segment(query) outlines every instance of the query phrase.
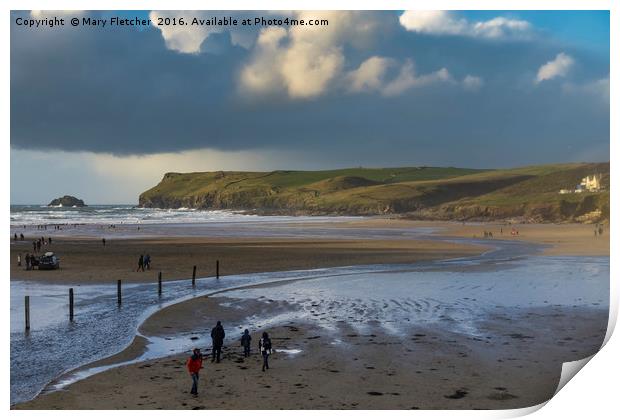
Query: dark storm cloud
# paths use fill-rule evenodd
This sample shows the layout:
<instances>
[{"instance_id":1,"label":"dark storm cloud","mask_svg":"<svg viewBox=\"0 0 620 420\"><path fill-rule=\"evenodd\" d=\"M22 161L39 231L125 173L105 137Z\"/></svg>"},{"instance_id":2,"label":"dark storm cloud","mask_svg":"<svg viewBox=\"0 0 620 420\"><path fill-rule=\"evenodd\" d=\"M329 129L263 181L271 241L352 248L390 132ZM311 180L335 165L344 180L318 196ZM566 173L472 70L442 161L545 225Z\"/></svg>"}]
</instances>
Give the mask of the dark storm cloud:
<instances>
[{"instance_id":1,"label":"dark storm cloud","mask_svg":"<svg viewBox=\"0 0 620 420\"><path fill-rule=\"evenodd\" d=\"M116 154L145 154L203 148L228 150L265 149L309 150L313 156L327 155L352 162L385 164L401 162L495 167L537 162L578 160L582 157L608 159L609 137L609 105L602 96L585 88L566 90L567 81L578 87L609 75L609 60L544 38L531 41L483 40L465 37L417 35L396 26L387 36L379 36L373 45L365 49L344 48L346 72L373 55L394 58L400 62L412 58L420 75L446 67L456 83L435 84L411 89L398 96L385 97L377 93L350 94L337 87L314 99L290 99L284 93L251 98L238 89L240 69L251 59L252 52L231 43L228 32L212 35L203 43L202 54L183 54L167 49L159 30L86 29L28 30L11 25L11 145L22 149L108 152ZM571 55L577 63L569 79L555 79L536 85L532 83L540 66L561 52ZM485 85L477 92L466 91L458 84L468 74L481 77Z\"/></svg>"}]
</instances>

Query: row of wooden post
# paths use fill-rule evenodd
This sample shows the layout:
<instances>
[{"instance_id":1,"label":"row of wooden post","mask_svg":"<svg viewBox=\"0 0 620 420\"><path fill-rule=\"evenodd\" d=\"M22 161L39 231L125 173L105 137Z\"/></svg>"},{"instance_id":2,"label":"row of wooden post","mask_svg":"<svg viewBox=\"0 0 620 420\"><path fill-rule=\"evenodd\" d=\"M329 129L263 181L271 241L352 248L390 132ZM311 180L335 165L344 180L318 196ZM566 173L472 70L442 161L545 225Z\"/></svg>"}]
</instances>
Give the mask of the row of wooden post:
<instances>
[{"instance_id":1,"label":"row of wooden post","mask_svg":"<svg viewBox=\"0 0 620 420\"><path fill-rule=\"evenodd\" d=\"M26 295L25 298L25 328L27 331L30 330L30 296ZM74 318L74 293L73 288L69 288L69 318L72 322ZM122 303L122 291L121 282L120 278L117 282L117 303L120 307ZM158 274L158 295L162 296L162 273L161 270ZM197 266L194 265L192 275L192 287L195 287L196 283L196 274ZM216 260L216 279L219 279L219 260Z\"/></svg>"}]
</instances>

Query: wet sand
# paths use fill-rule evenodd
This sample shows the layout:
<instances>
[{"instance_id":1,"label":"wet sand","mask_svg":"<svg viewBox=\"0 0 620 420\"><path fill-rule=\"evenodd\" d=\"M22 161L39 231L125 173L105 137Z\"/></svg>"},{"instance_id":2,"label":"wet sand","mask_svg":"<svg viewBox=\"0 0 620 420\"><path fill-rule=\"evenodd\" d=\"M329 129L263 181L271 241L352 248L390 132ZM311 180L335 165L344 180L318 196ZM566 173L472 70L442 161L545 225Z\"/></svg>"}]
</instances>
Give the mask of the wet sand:
<instances>
[{"instance_id":1,"label":"wet sand","mask_svg":"<svg viewBox=\"0 0 620 420\"><path fill-rule=\"evenodd\" d=\"M245 360L236 344L241 331L228 330L230 340L222 364L207 363L201 379L201 395L196 398L189 396L190 379L184 367L187 353L109 370L69 386L65 390L47 394L12 408L41 409L110 409L119 408L142 409L247 409L275 408L422 409L521 408L544 402L554 394L563 361L580 359L598 351L605 333L608 311L576 307L549 307L506 313L499 309L479 327L489 333L480 338L431 326L411 325L401 336L389 335L380 325L369 322L370 329L361 335L342 320L330 332L312 323L286 322L269 326L276 349L300 349L300 354L274 353L269 373L260 373L260 357L256 354ZM198 265L198 277L214 275L214 260L220 259L222 276L228 274L368 264L406 263L479 254L485 248L440 241L412 239L328 239L230 238L215 239L173 237L161 238L110 239L104 250L98 238L63 238L54 241L54 250L63 256L61 271L26 271L14 265L18 251L28 252L28 243L11 245L11 278L55 282L95 283L117 279L139 282L155 279L158 271L164 271L164 280L191 277L191 266ZM610 255L608 234L594 238L592 225L518 225L519 236L510 236L511 226L496 224L462 224L373 219L343 223L339 226L396 229L416 227L437 227L437 234L464 238L481 237L484 230L492 231L496 240L521 240L551 245L544 252L550 255ZM177 304L154 314L140 329L145 335L161 337L189 334L203 337L218 318L226 325L242 325L248 314L271 315L286 312L287 303L246 300L230 306L230 298L204 297ZM125 351L95 365L131 360L145 349L140 339ZM151 272L135 273L136 255L148 252L154 258ZM254 344L259 340L255 331Z\"/></svg>"},{"instance_id":2,"label":"wet sand","mask_svg":"<svg viewBox=\"0 0 620 420\"><path fill-rule=\"evenodd\" d=\"M478 254L484 251L484 247L439 241L400 240L349 240L283 239L265 238L221 239L172 237L172 238L110 239L103 248L101 240L84 238L71 239L65 238L54 240L49 248L61 257L61 270L36 270L26 271L24 266L17 267L17 254L29 252L28 241L11 243L11 278L17 280L33 280L45 282L86 284L114 281L143 282L156 280L158 272L162 271L164 281L191 278L193 266L197 265L197 277L214 277L216 260L220 260L220 275L296 270L370 264L411 263L439 259L453 258ZM136 272L139 255L149 253L152 259L151 269L144 272Z\"/></svg>"},{"instance_id":3,"label":"wet sand","mask_svg":"<svg viewBox=\"0 0 620 420\"><path fill-rule=\"evenodd\" d=\"M368 264L408 263L473 255L483 251L484 247L431 240L394 238L368 239L248 238L170 237L109 238L104 248L100 238L72 237L55 238L48 248L61 256L61 269L50 271L29 271L17 266L17 256L31 251L31 239L28 235L25 241L11 242L11 279L63 283L95 283L119 280L133 282L155 281L158 271L162 271L164 281L190 278L194 264L198 267L197 277L206 277L215 275L215 261L220 260L220 275L318 268ZM384 229L388 232L416 228L436 228L435 235L459 238L482 238L484 230L493 232L493 240L511 240L526 241L547 245L543 255L556 255L609 256L608 225L602 236L593 236L594 225L564 224L559 225L547 224L510 225L497 223L471 224L401 220L397 219L372 218L362 220L323 224L303 225L309 231L326 227L355 230L364 229ZM136 272L139 254L151 254L153 263L150 272ZM509 235L512 227L518 229L520 235ZM142 228L148 232L149 226Z\"/></svg>"},{"instance_id":4,"label":"wet sand","mask_svg":"<svg viewBox=\"0 0 620 420\"><path fill-rule=\"evenodd\" d=\"M543 251L543 255L588 256L610 256L610 250L609 223L604 225L603 235L594 236L595 225L570 223L562 224L514 224L498 222L463 223L459 222L448 222L420 221L400 219L387 219L378 218L359 221L350 221L342 224L351 228L391 228L395 229L412 228L437 228L436 235L464 238L484 238L484 231L492 232L493 236L492 240L512 240L530 242L549 246ZM511 235L512 227L518 231L518 235Z\"/></svg>"},{"instance_id":5,"label":"wet sand","mask_svg":"<svg viewBox=\"0 0 620 420\"><path fill-rule=\"evenodd\" d=\"M378 325L371 325L363 334L340 322L330 332L311 323L286 322L269 329L276 351L271 358L269 371L261 373L261 359L255 349L260 331L253 331L253 355L243 358L237 343L241 332L229 326L241 323L249 311L265 316L286 311L288 303L209 297L169 307L149 318L141 328L142 333L163 337L172 334L205 335L218 318L222 320L228 335L222 362L218 364L206 361L200 380L199 397L189 395L191 382L184 366L188 353L121 367L98 374L73 384L61 391L41 395L32 401L14 406L15 409L502 409L527 407L541 403L552 397L559 379L562 362L583 358L598 350L604 337L608 311L560 307L521 310L515 313L496 312L479 326L486 336L479 338L427 326L412 325L401 335L389 335ZM113 360L120 361L124 356L135 357L137 343ZM302 350L295 355L284 350Z\"/></svg>"}]
</instances>

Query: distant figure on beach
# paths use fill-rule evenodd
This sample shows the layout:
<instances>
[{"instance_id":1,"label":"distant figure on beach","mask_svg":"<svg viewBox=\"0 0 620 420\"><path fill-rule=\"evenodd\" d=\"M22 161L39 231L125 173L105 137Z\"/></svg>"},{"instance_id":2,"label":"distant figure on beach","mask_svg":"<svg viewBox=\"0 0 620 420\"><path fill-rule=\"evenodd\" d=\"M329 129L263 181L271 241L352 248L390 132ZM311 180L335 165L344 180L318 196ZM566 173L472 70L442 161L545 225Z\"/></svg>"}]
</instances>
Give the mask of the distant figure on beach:
<instances>
[{"instance_id":1,"label":"distant figure on beach","mask_svg":"<svg viewBox=\"0 0 620 420\"><path fill-rule=\"evenodd\" d=\"M144 259L144 267L149 270L150 270L151 259L150 254L146 254L145 258Z\"/></svg>"},{"instance_id":2,"label":"distant figure on beach","mask_svg":"<svg viewBox=\"0 0 620 420\"><path fill-rule=\"evenodd\" d=\"M144 256L142 255L141 254L138 261L138 265L137 272L142 271L144 272Z\"/></svg>"},{"instance_id":3,"label":"distant figure on beach","mask_svg":"<svg viewBox=\"0 0 620 420\"><path fill-rule=\"evenodd\" d=\"M20 240L24 240L25 239L23 233L20 233Z\"/></svg>"},{"instance_id":4,"label":"distant figure on beach","mask_svg":"<svg viewBox=\"0 0 620 420\"><path fill-rule=\"evenodd\" d=\"M37 250L37 245L36 241L33 241L33 252L36 252Z\"/></svg>"},{"instance_id":5,"label":"distant figure on beach","mask_svg":"<svg viewBox=\"0 0 620 420\"><path fill-rule=\"evenodd\" d=\"M244 357L249 357L250 355L250 351L251 341L252 339L247 328L245 330L241 338L241 345L243 346L244 350Z\"/></svg>"},{"instance_id":6,"label":"distant figure on beach","mask_svg":"<svg viewBox=\"0 0 620 420\"><path fill-rule=\"evenodd\" d=\"M216 326L212 329L211 333L212 343L212 362L216 360L218 364L220 361L221 351L223 343L225 336L225 332L223 326L221 325L221 321L217 321Z\"/></svg>"},{"instance_id":7,"label":"distant figure on beach","mask_svg":"<svg viewBox=\"0 0 620 420\"><path fill-rule=\"evenodd\" d=\"M188 359L186 363L187 367L192 379L192 387L190 393L195 396L198 394L197 387L198 387L199 373L202 368L202 364L203 356L198 348L194 348L193 353Z\"/></svg>"},{"instance_id":8,"label":"distant figure on beach","mask_svg":"<svg viewBox=\"0 0 620 420\"><path fill-rule=\"evenodd\" d=\"M259 341L259 351L261 352L263 359L262 371L264 372L267 369L269 369L268 360L270 354L272 350L272 344L267 332L263 332L262 337Z\"/></svg>"},{"instance_id":9,"label":"distant figure on beach","mask_svg":"<svg viewBox=\"0 0 620 420\"><path fill-rule=\"evenodd\" d=\"M21 254L18 254L17 259L17 266L21 266L22 265L21 258Z\"/></svg>"},{"instance_id":10,"label":"distant figure on beach","mask_svg":"<svg viewBox=\"0 0 620 420\"><path fill-rule=\"evenodd\" d=\"M26 265L26 269L27 271L31 270L31 258L30 254L26 253L25 258Z\"/></svg>"},{"instance_id":11,"label":"distant figure on beach","mask_svg":"<svg viewBox=\"0 0 620 420\"><path fill-rule=\"evenodd\" d=\"M598 233L600 237L603 233L603 229L602 225L599 225L598 229Z\"/></svg>"},{"instance_id":12,"label":"distant figure on beach","mask_svg":"<svg viewBox=\"0 0 620 420\"><path fill-rule=\"evenodd\" d=\"M14 241L17 241L18 239L18 237L16 233L14 235Z\"/></svg>"},{"instance_id":13,"label":"distant figure on beach","mask_svg":"<svg viewBox=\"0 0 620 420\"><path fill-rule=\"evenodd\" d=\"M50 236L48 239L48 244L51 245L52 243L52 239Z\"/></svg>"},{"instance_id":14,"label":"distant figure on beach","mask_svg":"<svg viewBox=\"0 0 620 420\"><path fill-rule=\"evenodd\" d=\"M104 238L102 238L102 244L104 248L106 245L106 239Z\"/></svg>"}]
</instances>

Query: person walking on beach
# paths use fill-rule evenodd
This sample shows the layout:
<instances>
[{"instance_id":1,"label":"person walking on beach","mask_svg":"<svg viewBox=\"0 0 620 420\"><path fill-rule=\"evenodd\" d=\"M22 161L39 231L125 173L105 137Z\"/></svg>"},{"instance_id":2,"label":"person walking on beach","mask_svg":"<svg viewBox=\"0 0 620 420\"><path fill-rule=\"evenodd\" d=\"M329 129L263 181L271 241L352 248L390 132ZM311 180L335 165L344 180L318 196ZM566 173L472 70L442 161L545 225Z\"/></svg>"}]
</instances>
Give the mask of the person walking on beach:
<instances>
[{"instance_id":1,"label":"person walking on beach","mask_svg":"<svg viewBox=\"0 0 620 420\"><path fill-rule=\"evenodd\" d=\"M144 272L144 256L142 255L141 254L138 261L138 265L137 272L142 271Z\"/></svg>"},{"instance_id":2,"label":"person walking on beach","mask_svg":"<svg viewBox=\"0 0 620 420\"><path fill-rule=\"evenodd\" d=\"M199 373L202 368L202 364L203 356L198 348L194 348L193 353L188 359L186 363L187 368L190 375L192 379L192 387L190 393L195 396L197 396L198 392L197 390L199 378Z\"/></svg>"},{"instance_id":3,"label":"person walking on beach","mask_svg":"<svg viewBox=\"0 0 620 420\"><path fill-rule=\"evenodd\" d=\"M26 269L27 271L31 270L31 258L30 254L26 253L25 258L26 265Z\"/></svg>"},{"instance_id":4,"label":"person walking on beach","mask_svg":"<svg viewBox=\"0 0 620 420\"><path fill-rule=\"evenodd\" d=\"M21 258L21 254L22 253L18 254L17 259L17 266L21 266L22 264Z\"/></svg>"},{"instance_id":5,"label":"person walking on beach","mask_svg":"<svg viewBox=\"0 0 620 420\"><path fill-rule=\"evenodd\" d=\"M262 337L259 341L259 351L261 352L263 359L262 371L269 370L268 359L270 354L272 350L272 344L267 332L263 332Z\"/></svg>"},{"instance_id":6,"label":"person walking on beach","mask_svg":"<svg viewBox=\"0 0 620 420\"><path fill-rule=\"evenodd\" d=\"M145 258L144 259L144 267L149 270L150 270L150 266L151 260L150 254L146 254Z\"/></svg>"},{"instance_id":7,"label":"person walking on beach","mask_svg":"<svg viewBox=\"0 0 620 420\"><path fill-rule=\"evenodd\" d=\"M221 321L217 321L216 326L212 329L211 333L212 343L212 362L217 360L217 364L220 362L221 350L223 345L223 341L225 337L225 332L223 326L221 325Z\"/></svg>"},{"instance_id":8,"label":"person walking on beach","mask_svg":"<svg viewBox=\"0 0 620 420\"><path fill-rule=\"evenodd\" d=\"M249 357L250 355L250 351L251 341L252 339L247 328L245 330L241 338L241 345L243 346L244 350L244 357Z\"/></svg>"},{"instance_id":9,"label":"person walking on beach","mask_svg":"<svg viewBox=\"0 0 620 420\"><path fill-rule=\"evenodd\" d=\"M106 245L106 239L104 238L102 238L102 244L104 248Z\"/></svg>"}]
</instances>

